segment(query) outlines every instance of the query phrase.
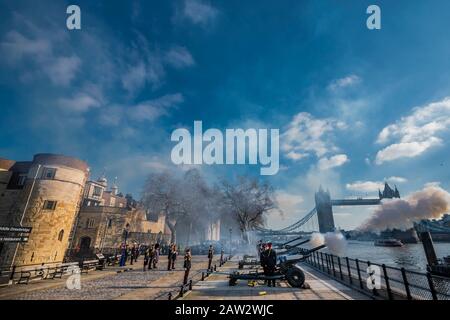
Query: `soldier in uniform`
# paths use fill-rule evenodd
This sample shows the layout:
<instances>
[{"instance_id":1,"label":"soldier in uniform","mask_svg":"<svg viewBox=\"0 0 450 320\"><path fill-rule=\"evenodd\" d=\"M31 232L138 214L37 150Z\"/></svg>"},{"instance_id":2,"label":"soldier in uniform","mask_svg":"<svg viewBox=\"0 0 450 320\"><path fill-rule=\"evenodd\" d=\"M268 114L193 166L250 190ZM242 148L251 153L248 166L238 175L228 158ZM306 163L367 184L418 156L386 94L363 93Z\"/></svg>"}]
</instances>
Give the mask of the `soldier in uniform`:
<instances>
[{"instance_id":1,"label":"soldier in uniform","mask_svg":"<svg viewBox=\"0 0 450 320\"><path fill-rule=\"evenodd\" d=\"M168 268L167 270L171 271L172 261L172 253L173 243L170 243L170 244L168 248Z\"/></svg>"},{"instance_id":2,"label":"soldier in uniform","mask_svg":"<svg viewBox=\"0 0 450 320\"><path fill-rule=\"evenodd\" d=\"M175 263L177 256L177 248L176 244L173 244L173 246L171 252L171 269L174 270L175 268Z\"/></svg>"},{"instance_id":3,"label":"soldier in uniform","mask_svg":"<svg viewBox=\"0 0 450 320\"><path fill-rule=\"evenodd\" d=\"M184 266L185 272L184 277L183 284L187 284L189 274L191 267L191 262L192 258L190 249L186 247L184 259L184 263L183 268Z\"/></svg>"},{"instance_id":4,"label":"soldier in uniform","mask_svg":"<svg viewBox=\"0 0 450 320\"><path fill-rule=\"evenodd\" d=\"M261 257L261 264L263 265L264 273L267 276L273 276L275 271L277 258L275 250L272 249L272 243L268 242L270 243L267 243L267 248L264 252ZM271 286L275 287L275 279L271 279L267 281L270 288Z\"/></svg>"},{"instance_id":5,"label":"soldier in uniform","mask_svg":"<svg viewBox=\"0 0 450 320\"><path fill-rule=\"evenodd\" d=\"M213 258L214 254L214 250L212 245L209 246L208 255L208 270L212 269L211 268Z\"/></svg>"},{"instance_id":6,"label":"soldier in uniform","mask_svg":"<svg viewBox=\"0 0 450 320\"><path fill-rule=\"evenodd\" d=\"M156 269L157 269L157 265L159 260L160 251L160 247L159 243L156 243L154 246L154 251L153 268Z\"/></svg>"},{"instance_id":7,"label":"soldier in uniform","mask_svg":"<svg viewBox=\"0 0 450 320\"><path fill-rule=\"evenodd\" d=\"M149 248L149 254L148 269L151 270L153 265L154 258L155 258L154 246L152 243Z\"/></svg>"}]
</instances>

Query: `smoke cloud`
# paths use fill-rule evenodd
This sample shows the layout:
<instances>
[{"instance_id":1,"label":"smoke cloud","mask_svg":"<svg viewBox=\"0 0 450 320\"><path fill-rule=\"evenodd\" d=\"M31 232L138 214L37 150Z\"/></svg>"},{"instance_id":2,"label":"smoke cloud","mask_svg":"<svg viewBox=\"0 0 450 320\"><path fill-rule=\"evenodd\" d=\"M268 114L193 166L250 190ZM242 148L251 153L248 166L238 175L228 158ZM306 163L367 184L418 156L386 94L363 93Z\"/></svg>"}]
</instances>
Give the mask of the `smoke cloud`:
<instances>
[{"instance_id":1,"label":"smoke cloud","mask_svg":"<svg viewBox=\"0 0 450 320\"><path fill-rule=\"evenodd\" d=\"M382 204L373 212L372 216L367 219L358 229L360 231L381 231L388 228L391 229L395 228L404 230L412 227L413 223L425 219L439 218L445 213L450 210L450 194L442 188L434 186L430 186L423 189L412 194L408 197L404 199L383 200Z\"/></svg>"},{"instance_id":2,"label":"smoke cloud","mask_svg":"<svg viewBox=\"0 0 450 320\"><path fill-rule=\"evenodd\" d=\"M329 232L325 234L318 233L314 233L311 235L310 242L313 247L316 247L325 244L330 252L335 255L341 256L345 253L346 245L347 247L347 242L345 238L341 232Z\"/></svg>"}]
</instances>

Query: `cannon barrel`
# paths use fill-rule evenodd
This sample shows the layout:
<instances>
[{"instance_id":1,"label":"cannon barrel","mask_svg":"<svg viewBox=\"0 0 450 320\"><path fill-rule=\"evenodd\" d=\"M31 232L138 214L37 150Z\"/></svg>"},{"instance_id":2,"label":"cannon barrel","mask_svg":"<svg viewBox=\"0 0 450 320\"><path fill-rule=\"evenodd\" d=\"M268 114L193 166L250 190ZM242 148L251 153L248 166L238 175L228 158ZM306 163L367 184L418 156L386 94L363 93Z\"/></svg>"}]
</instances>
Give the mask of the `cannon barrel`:
<instances>
[{"instance_id":1,"label":"cannon barrel","mask_svg":"<svg viewBox=\"0 0 450 320\"><path fill-rule=\"evenodd\" d=\"M295 238L291 240L281 244L280 247L283 247L288 244L301 239L304 237L302 236Z\"/></svg>"},{"instance_id":2,"label":"cannon barrel","mask_svg":"<svg viewBox=\"0 0 450 320\"><path fill-rule=\"evenodd\" d=\"M285 252L289 252L293 250L294 250L300 246L309 242L310 240L311 239L306 239L308 240L305 240L293 245L287 245L283 248L286 249L288 250Z\"/></svg>"}]
</instances>

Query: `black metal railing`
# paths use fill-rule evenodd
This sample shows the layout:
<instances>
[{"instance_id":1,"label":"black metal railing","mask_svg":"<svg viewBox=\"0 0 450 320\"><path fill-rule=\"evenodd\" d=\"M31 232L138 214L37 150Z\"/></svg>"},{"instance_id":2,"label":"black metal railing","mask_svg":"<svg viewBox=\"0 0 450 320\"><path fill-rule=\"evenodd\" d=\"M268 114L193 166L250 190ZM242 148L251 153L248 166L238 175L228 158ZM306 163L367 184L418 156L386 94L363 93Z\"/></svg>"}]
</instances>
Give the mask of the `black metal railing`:
<instances>
[{"instance_id":1,"label":"black metal railing","mask_svg":"<svg viewBox=\"0 0 450 320\"><path fill-rule=\"evenodd\" d=\"M337 280L378 299L399 300L450 300L450 279L445 277L434 275L428 272L425 273L393 267L361 260L344 257L339 257L328 253L320 252L314 252L305 260L309 265L318 270L329 275Z\"/></svg>"}]
</instances>

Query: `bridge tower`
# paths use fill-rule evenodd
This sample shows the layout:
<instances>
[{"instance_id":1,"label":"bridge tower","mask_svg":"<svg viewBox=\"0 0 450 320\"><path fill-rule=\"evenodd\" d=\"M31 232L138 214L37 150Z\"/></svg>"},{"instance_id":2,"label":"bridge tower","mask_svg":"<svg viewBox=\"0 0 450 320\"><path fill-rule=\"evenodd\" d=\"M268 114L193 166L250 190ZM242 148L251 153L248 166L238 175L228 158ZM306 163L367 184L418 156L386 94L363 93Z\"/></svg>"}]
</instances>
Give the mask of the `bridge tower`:
<instances>
[{"instance_id":1,"label":"bridge tower","mask_svg":"<svg viewBox=\"0 0 450 320\"><path fill-rule=\"evenodd\" d=\"M321 233L332 232L335 230L334 218L333 217L332 205L330 196L329 191L325 191L320 187L318 192L315 193L315 198L316 208L319 226L319 230Z\"/></svg>"}]
</instances>

